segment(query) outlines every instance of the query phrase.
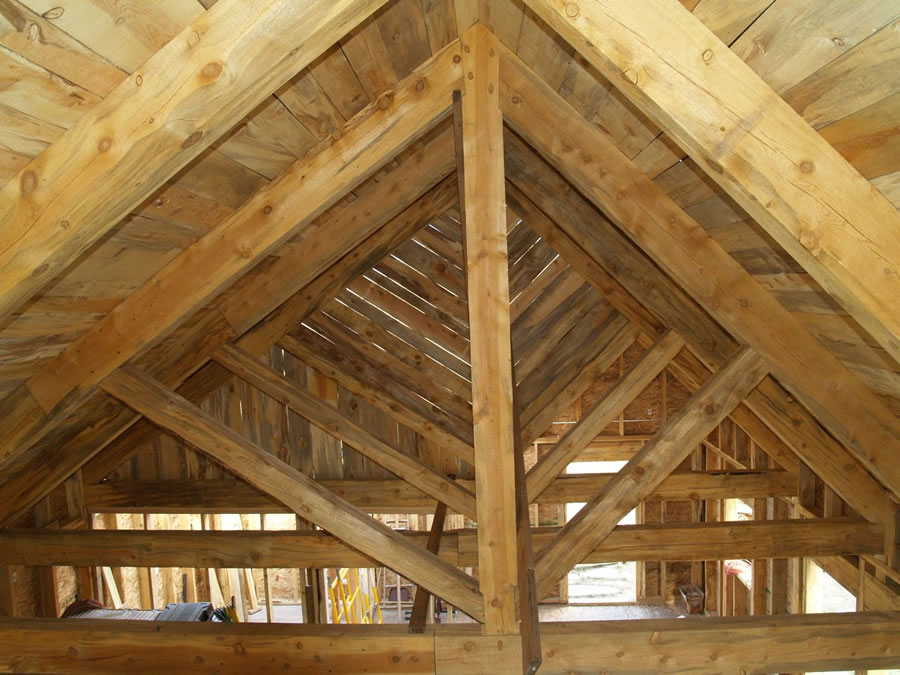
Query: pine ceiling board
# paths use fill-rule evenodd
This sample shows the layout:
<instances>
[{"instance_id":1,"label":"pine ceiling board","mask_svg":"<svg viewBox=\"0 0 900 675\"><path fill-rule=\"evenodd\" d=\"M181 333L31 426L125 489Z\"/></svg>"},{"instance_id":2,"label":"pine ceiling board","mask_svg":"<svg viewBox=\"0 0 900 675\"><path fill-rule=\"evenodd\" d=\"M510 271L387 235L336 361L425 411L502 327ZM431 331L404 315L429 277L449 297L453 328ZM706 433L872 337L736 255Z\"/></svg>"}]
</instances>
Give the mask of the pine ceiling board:
<instances>
[{"instance_id":1,"label":"pine ceiling board","mask_svg":"<svg viewBox=\"0 0 900 675\"><path fill-rule=\"evenodd\" d=\"M96 95L76 85L72 84L34 64L6 48L0 47L0 80L5 84L0 92L0 103L10 109L20 111L34 118L66 129L73 125L83 114L93 108L101 99Z\"/></svg>"},{"instance_id":2,"label":"pine ceiling board","mask_svg":"<svg viewBox=\"0 0 900 675\"><path fill-rule=\"evenodd\" d=\"M55 25L52 20L46 19L16 0L6 0L0 4L0 44L49 71L79 86L100 96L105 96L126 78L127 74L85 46Z\"/></svg>"},{"instance_id":3,"label":"pine ceiling board","mask_svg":"<svg viewBox=\"0 0 900 675\"><path fill-rule=\"evenodd\" d=\"M234 129L222 140L218 141L215 145L216 150L227 157L272 181L296 161L297 157L259 128L251 118L245 121Z\"/></svg>"},{"instance_id":4,"label":"pine ceiling board","mask_svg":"<svg viewBox=\"0 0 900 675\"><path fill-rule=\"evenodd\" d=\"M577 275L559 276L545 289L517 319L512 326L512 337L513 353L517 361L527 355L527 348L534 343L541 334L552 329L554 323L558 321L580 302L587 302L588 295L594 298L584 311L591 309L599 300L599 295L590 292L592 287ZM559 337L568 332L572 325L570 325ZM519 380L525 375L521 373Z\"/></svg>"},{"instance_id":5,"label":"pine ceiling board","mask_svg":"<svg viewBox=\"0 0 900 675\"><path fill-rule=\"evenodd\" d=\"M302 157L316 144L317 140L291 113L277 97L271 95L265 102L258 107L248 116L263 137L267 137L272 141L276 142L296 158Z\"/></svg>"},{"instance_id":6,"label":"pine ceiling board","mask_svg":"<svg viewBox=\"0 0 900 675\"><path fill-rule=\"evenodd\" d=\"M871 181L874 186L900 211L900 171L895 171L892 174L881 176Z\"/></svg>"},{"instance_id":7,"label":"pine ceiling board","mask_svg":"<svg viewBox=\"0 0 900 675\"><path fill-rule=\"evenodd\" d=\"M612 85L604 78L582 57L576 53L568 65L559 90L561 96L586 119L592 119L596 117L608 95Z\"/></svg>"},{"instance_id":8,"label":"pine ceiling board","mask_svg":"<svg viewBox=\"0 0 900 675\"><path fill-rule=\"evenodd\" d=\"M570 277L576 274L560 256L553 261L524 291L510 302L510 320L514 324L531 305L545 290L549 285L562 276Z\"/></svg>"},{"instance_id":9,"label":"pine ceiling board","mask_svg":"<svg viewBox=\"0 0 900 675\"><path fill-rule=\"evenodd\" d=\"M535 70L554 90L558 90L564 79L570 63L573 59L574 49L560 37L541 19L529 8L526 8L523 17L517 53L521 59Z\"/></svg>"},{"instance_id":10,"label":"pine ceiling board","mask_svg":"<svg viewBox=\"0 0 900 675\"><path fill-rule=\"evenodd\" d=\"M456 265L414 241L410 240L396 249L393 255L407 264L433 280L452 293L460 297L465 297L465 279L463 273Z\"/></svg>"},{"instance_id":11,"label":"pine ceiling board","mask_svg":"<svg viewBox=\"0 0 900 675\"><path fill-rule=\"evenodd\" d=\"M438 228L434 224L430 224L414 236L414 239L459 267L462 260L462 246L461 242L447 236L447 228ZM448 222L455 224L453 220Z\"/></svg>"},{"instance_id":12,"label":"pine ceiling board","mask_svg":"<svg viewBox=\"0 0 900 675\"><path fill-rule=\"evenodd\" d=\"M380 95L395 85L398 80L389 56L387 46L374 17L370 17L342 39L341 44L345 57L355 72L357 78L370 99L374 100Z\"/></svg>"},{"instance_id":13,"label":"pine ceiling board","mask_svg":"<svg viewBox=\"0 0 900 675\"><path fill-rule=\"evenodd\" d=\"M277 91L276 96L303 126L318 140L332 138L340 132L345 120L340 112L321 88L308 69L304 69Z\"/></svg>"},{"instance_id":14,"label":"pine ceiling board","mask_svg":"<svg viewBox=\"0 0 900 675\"><path fill-rule=\"evenodd\" d=\"M741 58L777 92L781 93L806 78L898 17L896 0L857 0L850 2L843 0L776 0L732 46L732 50Z\"/></svg>"},{"instance_id":15,"label":"pine ceiling board","mask_svg":"<svg viewBox=\"0 0 900 675\"><path fill-rule=\"evenodd\" d=\"M482 16L481 21L486 24L497 37L508 47L515 52L518 48L524 19L524 7L521 0L490 0L486 5L485 12L488 16Z\"/></svg>"},{"instance_id":16,"label":"pine ceiling board","mask_svg":"<svg viewBox=\"0 0 900 675\"><path fill-rule=\"evenodd\" d=\"M730 44L738 37L772 4L775 0L743 0L739 3L732 0L700 0L692 10L692 13L726 44Z\"/></svg>"},{"instance_id":17,"label":"pine ceiling board","mask_svg":"<svg viewBox=\"0 0 900 675\"><path fill-rule=\"evenodd\" d=\"M894 173L900 170L900 91L834 123L820 130L821 135L865 177L871 179Z\"/></svg>"},{"instance_id":18,"label":"pine ceiling board","mask_svg":"<svg viewBox=\"0 0 900 675\"><path fill-rule=\"evenodd\" d=\"M688 158L672 167L655 178L654 182L677 204L683 208L689 207L707 200L716 195L722 193L722 188L711 179L699 168L693 159Z\"/></svg>"},{"instance_id":19,"label":"pine ceiling board","mask_svg":"<svg viewBox=\"0 0 900 675\"><path fill-rule=\"evenodd\" d=\"M362 86L347 58L339 45L334 45L309 66L310 73L332 102L346 120L350 119L366 106L370 101L370 97Z\"/></svg>"},{"instance_id":20,"label":"pine ceiling board","mask_svg":"<svg viewBox=\"0 0 900 675\"><path fill-rule=\"evenodd\" d=\"M448 292L428 277L398 260L389 256L374 266L371 272L378 273L366 275L372 280L416 307L423 311L464 337L468 338L468 310L466 298L456 296ZM423 308L423 304L431 305L433 311ZM413 302L416 298L420 299L417 304Z\"/></svg>"},{"instance_id":21,"label":"pine ceiling board","mask_svg":"<svg viewBox=\"0 0 900 675\"><path fill-rule=\"evenodd\" d=\"M395 0L376 12L376 21L388 50L388 54L398 78L403 79L430 57L432 52L427 31L422 5L418 0Z\"/></svg>"},{"instance_id":22,"label":"pine ceiling board","mask_svg":"<svg viewBox=\"0 0 900 675\"><path fill-rule=\"evenodd\" d=\"M510 265L514 265L527 251L537 243L540 238L524 221L520 221L508 234L507 239L508 260Z\"/></svg>"},{"instance_id":23,"label":"pine ceiling board","mask_svg":"<svg viewBox=\"0 0 900 675\"><path fill-rule=\"evenodd\" d=\"M28 159L34 158L63 133L64 129L15 109L0 104L0 148Z\"/></svg>"},{"instance_id":24,"label":"pine ceiling board","mask_svg":"<svg viewBox=\"0 0 900 675\"><path fill-rule=\"evenodd\" d=\"M545 268L557 257L557 253L543 241L538 241L514 264L509 268L509 296L512 300L519 295L537 276Z\"/></svg>"},{"instance_id":25,"label":"pine ceiling board","mask_svg":"<svg viewBox=\"0 0 900 675\"><path fill-rule=\"evenodd\" d=\"M32 158L24 155L21 155L6 149L0 148L0 186L4 185L7 181L13 178L30 162Z\"/></svg>"},{"instance_id":26,"label":"pine ceiling board","mask_svg":"<svg viewBox=\"0 0 900 675\"><path fill-rule=\"evenodd\" d=\"M897 404L900 403L900 374L890 370L884 369L874 368L853 362L847 362L848 369L855 373L864 384L874 393L894 399L891 409L896 409Z\"/></svg>"},{"instance_id":27,"label":"pine ceiling board","mask_svg":"<svg viewBox=\"0 0 900 675\"><path fill-rule=\"evenodd\" d=\"M351 308L334 299L320 311L358 335L359 341L373 344L394 359L427 378L437 386L469 401L471 400L471 383L467 380L438 362L429 358L414 346L407 343Z\"/></svg>"},{"instance_id":28,"label":"pine ceiling board","mask_svg":"<svg viewBox=\"0 0 900 675\"><path fill-rule=\"evenodd\" d=\"M44 16L55 25L110 62L130 72L138 68L151 56L174 37L186 26L205 11L203 6L195 0L155 0L151 2L133 2L125 0L21 0L33 11Z\"/></svg>"},{"instance_id":29,"label":"pine ceiling board","mask_svg":"<svg viewBox=\"0 0 900 675\"><path fill-rule=\"evenodd\" d=\"M233 209L238 208L253 194L268 182L264 177L221 153L208 149L171 180L171 184L176 185L206 199L218 201Z\"/></svg>"},{"instance_id":30,"label":"pine ceiling board","mask_svg":"<svg viewBox=\"0 0 900 675\"><path fill-rule=\"evenodd\" d=\"M204 198L178 185L165 185L132 212L136 216L176 224L180 223L201 226L207 230L217 225L232 213L233 209L215 200Z\"/></svg>"},{"instance_id":31,"label":"pine ceiling board","mask_svg":"<svg viewBox=\"0 0 900 675\"><path fill-rule=\"evenodd\" d=\"M454 0L421 0L422 7L431 51L435 53L458 37L458 33Z\"/></svg>"},{"instance_id":32,"label":"pine ceiling board","mask_svg":"<svg viewBox=\"0 0 900 675\"><path fill-rule=\"evenodd\" d=\"M805 272L801 266L783 252L780 254L769 247L758 247L747 249L743 249L730 252L730 254L747 272L753 276L768 274L792 273L796 274Z\"/></svg>"},{"instance_id":33,"label":"pine ceiling board","mask_svg":"<svg viewBox=\"0 0 900 675\"><path fill-rule=\"evenodd\" d=\"M447 309L455 310L460 299L448 294L438 287L442 293L433 295L427 298L423 297L426 293L422 290L409 290L416 285L389 268L381 266L367 272L367 277L373 282L412 306L430 318L464 338L468 339L469 333L467 317L451 314ZM455 304L441 306L439 302L444 298L451 298Z\"/></svg>"},{"instance_id":34,"label":"pine ceiling board","mask_svg":"<svg viewBox=\"0 0 900 675\"><path fill-rule=\"evenodd\" d=\"M431 356L451 369L467 378L471 377L468 361L469 357L469 345L468 340L439 324L379 286L364 278L359 278L349 285L347 290L339 296L342 301L388 330ZM437 351L425 347L422 341L435 343ZM447 355L442 355L440 351L446 351Z\"/></svg>"},{"instance_id":35,"label":"pine ceiling board","mask_svg":"<svg viewBox=\"0 0 900 675\"><path fill-rule=\"evenodd\" d=\"M368 341L360 339L358 335L328 314L319 312L308 319L305 324L337 345L346 348L352 347L363 355L373 367L394 379L456 419L471 425L471 405L461 397L445 389L433 386L433 380L419 369L405 363L397 354L383 351Z\"/></svg>"},{"instance_id":36,"label":"pine ceiling board","mask_svg":"<svg viewBox=\"0 0 900 675\"><path fill-rule=\"evenodd\" d=\"M660 134L633 158L634 163L651 178L655 178L685 157L686 153L670 138L665 134Z\"/></svg>"},{"instance_id":37,"label":"pine ceiling board","mask_svg":"<svg viewBox=\"0 0 900 675\"><path fill-rule=\"evenodd\" d=\"M900 91L900 19L897 19L782 94L783 98L808 122L815 128L830 124Z\"/></svg>"}]
</instances>

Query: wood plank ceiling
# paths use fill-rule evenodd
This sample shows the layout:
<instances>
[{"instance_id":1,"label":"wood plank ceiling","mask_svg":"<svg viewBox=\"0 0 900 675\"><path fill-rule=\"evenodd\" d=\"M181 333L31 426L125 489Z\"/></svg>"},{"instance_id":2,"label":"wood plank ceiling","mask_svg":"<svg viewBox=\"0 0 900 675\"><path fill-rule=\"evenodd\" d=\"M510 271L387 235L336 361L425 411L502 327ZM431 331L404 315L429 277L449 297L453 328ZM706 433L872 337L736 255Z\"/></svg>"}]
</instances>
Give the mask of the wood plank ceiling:
<instances>
[{"instance_id":1,"label":"wood plank ceiling","mask_svg":"<svg viewBox=\"0 0 900 675\"><path fill-rule=\"evenodd\" d=\"M354 119L480 19L548 85L712 236L724 250L895 414L900 414L900 365L691 159L529 9L516 0L393 0L298 74L119 223L0 326L0 400L9 397L179 255L246 204L253 194L280 177L294 162L334 146L354 127ZM183 360L192 352L208 354L208 335L230 330L250 336L239 345L266 358L276 370L297 379L401 449L446 472L472 477L472 391L463 248L449 123L443 121L319 216L320 225L371 227L372 241L347 241L345 259L322 261L318 273L285 291L269 270L294 270L316 235L305 230L269 253L254 269L131 363L174 385L196 370ZM799 0L680 0L896 206L900 206L900 20L893 0L803 2ZM168 0L145 5L88 0L6 0L0 4L0 182L9 181L214 1ZM554 227L512 176L507 216L513 357L526 438L535 439L548 425L541 398L558 386L560 365L602 371L634 341L611 288L594 283ZM121 476L159 477L122 465L150 441L168 452L185 452L148 424L138 422L85 464L85 480L95 483L118 465ZM98 394L36 447L37 454L75 442L85 422L120 417L125 428L127 411ZM308 457L316 478L391 475L360 453L339 451ZM247 387L210 364L198 372L195 398L208 412L229 403L228 391ZM244 430L255 440L274 433L273 452L290 453L287 434L316 435L310 425L273 423L271 428ZM244 312L264 292L275 311L284 300L295 305L280 316ZM227 475L187 450L187 474ZM337 384L330 392L298 366L298 357ZM269 399L248 389L245 398L265 407ZM303 295L331 298L303 305ZM392 213L382 205L387 198L399 201ZM387 422L377 411L389 410L398 422ZM21 468L15 462L0 466L0 472Z\"/></svg>"}]
</instances>

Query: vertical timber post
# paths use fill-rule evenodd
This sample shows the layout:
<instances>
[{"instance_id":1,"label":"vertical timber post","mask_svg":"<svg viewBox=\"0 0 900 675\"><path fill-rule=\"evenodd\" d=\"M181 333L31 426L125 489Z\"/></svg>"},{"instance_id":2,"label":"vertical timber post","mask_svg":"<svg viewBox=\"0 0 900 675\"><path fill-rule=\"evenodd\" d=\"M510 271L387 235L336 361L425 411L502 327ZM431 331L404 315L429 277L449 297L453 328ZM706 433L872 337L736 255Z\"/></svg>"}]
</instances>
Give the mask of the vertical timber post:
<instances>
[{"instance_id":1,"label":"vertical timber post","mask_svg":"<svg viewBox=\"0 0 900 675\"><path fill-rule=\"evenodd\" d=\"M499 106L499 44L496 37L480 24L476 24L463 35L464 94L462 104L466 276L469 300L478 531L479 575L485 613L484 633L488 635L514 635L519 633L517 613L518 574L512 367L510 333L509 294L502 118Z\"/></svg>"}]
</instances>

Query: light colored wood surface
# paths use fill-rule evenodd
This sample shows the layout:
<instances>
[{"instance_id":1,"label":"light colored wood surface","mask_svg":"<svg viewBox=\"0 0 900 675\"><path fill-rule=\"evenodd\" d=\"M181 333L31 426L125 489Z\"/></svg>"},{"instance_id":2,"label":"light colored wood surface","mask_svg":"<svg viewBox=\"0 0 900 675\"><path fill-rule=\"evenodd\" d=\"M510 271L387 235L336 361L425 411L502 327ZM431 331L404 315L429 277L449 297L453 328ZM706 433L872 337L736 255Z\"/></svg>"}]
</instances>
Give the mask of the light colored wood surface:
<instances>
[{"instance_id":1,"label":"light colored wood surface","mask_svg":"<svg viewBox=\"0 0 900 675\"><path fill-rule=\"evenodd\" d=\"M499 40L483 26L477 24L462 36L464 83L462 110L464 178L466 272L469 304L476 483L479 531L480 584L484 600L485 634L501 635L518 633L517 594L516 510L514 481L515 463L512 357L511 352L506 219L502 141L502 119L499 105L500 75Z\"/></svg>"},{"instance_id":2,"label":"light colored wood surface","mask_svg":"<svg viewBox=\"0 0 900 675\"><path fill-rule=\"evenodd\" d=\"M104 389L141 412L154 422L163 426L209 454L257 487L292 508L294 512L312 521L410 579L420 584L477 619L483 619L482 599L473 579L418 548L412 546L394 532L323 488L295 469L262 450L170 390L135 371L118 371L103 382Z\"/></svg>"}]
</instances>

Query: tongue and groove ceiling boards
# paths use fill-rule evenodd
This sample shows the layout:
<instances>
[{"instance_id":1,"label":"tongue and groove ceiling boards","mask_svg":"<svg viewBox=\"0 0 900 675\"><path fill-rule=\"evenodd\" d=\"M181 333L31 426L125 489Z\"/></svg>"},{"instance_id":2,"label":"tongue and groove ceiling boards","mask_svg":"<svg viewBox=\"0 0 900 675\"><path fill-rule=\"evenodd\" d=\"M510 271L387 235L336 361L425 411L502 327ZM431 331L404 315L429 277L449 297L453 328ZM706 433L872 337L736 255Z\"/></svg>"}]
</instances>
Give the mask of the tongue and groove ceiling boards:
<instances>
[{"instance_id":1,"label":"tongue and groove ceiling boards","mask_svg":"<svg viewBox=\"0 0 900 675\"><path fill-rule=\"evenodd\" d=\"M501 513L512 529L515 506L477 481L491 472L512 483L514 442L531 443L628 349L645 350L640 360L523 479L531 502L557 491L560 472L664 369L695 397L573 521L545 542L535 561L537 590L542 591L604 543L621 515L658 489L711 427L728 415L793 476L808 467L866 521L891 528L900 491L900 276L900 16L892 0L664 0L626 3L613 0L308 0L300 12L294 2L47 0L1 0L0 22L0 523L8 527L74 474L95 497L105 477L139 475L147 453L166 446L186 463L184 477L224 481L240 477L289 508L314 514L323 528L431 589L504 634L515 626L510 589L486 589L447 563L360 519L352 488L336 499L321 480L400 477L459 514ZM282 421L242 429L241 391ZM488 462L476 452L490 437L511 451ZM499 580L516 552L492 550Z\"/></svg>"}]
</instances>

